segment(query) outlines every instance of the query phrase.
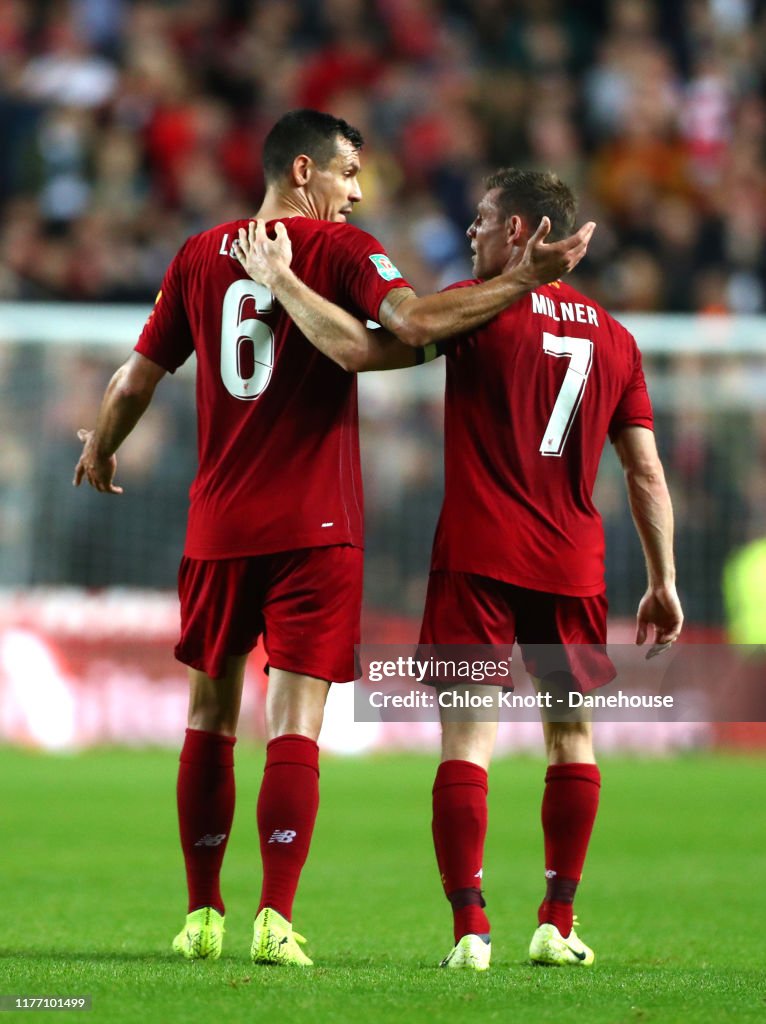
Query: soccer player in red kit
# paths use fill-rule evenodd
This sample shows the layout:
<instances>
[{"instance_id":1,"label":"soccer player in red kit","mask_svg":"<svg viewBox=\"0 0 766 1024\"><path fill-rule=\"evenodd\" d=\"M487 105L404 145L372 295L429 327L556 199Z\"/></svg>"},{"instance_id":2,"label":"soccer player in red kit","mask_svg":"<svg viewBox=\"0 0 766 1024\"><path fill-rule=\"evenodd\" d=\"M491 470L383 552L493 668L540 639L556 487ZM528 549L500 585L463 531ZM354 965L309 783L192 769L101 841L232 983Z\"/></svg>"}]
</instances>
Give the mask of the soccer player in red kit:
<instances>
[{"instance_id":1,"label":"soccer player in red kit","mask_svg":"<svg viewBox=\"0 0 766 1024\"><path fill-rule=\"evenodd\" d=\"M642 645L652 624L656 652L676 640L684 620L675 587L672 507L654 440L652 414L638 349L632 336L597 304L561 281L540 288L481 327L436 347L447 356L445 411L445 498L435 538L420 644L520 644L528 672L537 680L548 671L531 645L553 645L583 690L608 682L614 674L605 652L606 616L603 528L591 496L604 442L609 436L622 462L633 516L646 558L649 585L638 607L636 642ZM487 824L487 779L498 723L442 713L442 756L433 788L433 838L445 893L452 906L455 945L441 966L482 970L490 965L490 927L481 890L483 850ZM595 957L573 928L573 904L597 810L600 785L589 720L542 722L548 762L542 809L547 887L530 947L532 962L589 967ZM308 290L289 269L290 252L283 234L269 242L261 226L241 238L246 268L268 286L316 345L342 365L359 370L414 365L414 354L382 332L370 332ZM509 170L491 176L469 231L477 280L490 280L518 261L534 225L544 216L551 220L553 236L566 234L575 220L575 199L555 175ZM492 688L472 684L472 691L485 696ZM464 282L451 290L456 295L476 282Z\"/></svg>"},{"instance_id":2,"label":"soccer player in red kit","mask_svg":"<svg viewBox=\"0 0 766 1024\"><path fill-rule=\"evenodd\" d=\"M233 754L247 656L262 633L270 664L266 709L267 760L256 811L264 876L251 953L254 962L311 965L291 924L294 898L311 839L318 806L318 739L329 682L354 679L362 585L362 484L359 461L356 381L311 346L268 292L245 275L232 249L243 221L233 221L188 239L173 260L134 353L108 384L94 432L80 431L85 446L75 472L75 484L86 479L101 492L117 494L115 452L148 406L158 381L197 353L198 471L192 486L186 543L179 574L182 631L175 655L189 666L190 695L188 727L181 755L177 790L180 833L188 886L188 917L172 947L189 959L220 957L225 909L218 880L235 809ZM364 318L375 318L415 348L448 335L456 322L466 329L474 328L535 286L573 266L585 251L592 224L564 243L545 244L541 228L515 270L462 295L416 297L375 238L345 223L358 200L361 135L343 120L311 110L287 113L273 128L264 144L265 197L258 216L288 220L296 268L320 294Z\"/></svg>"}]
</instances>

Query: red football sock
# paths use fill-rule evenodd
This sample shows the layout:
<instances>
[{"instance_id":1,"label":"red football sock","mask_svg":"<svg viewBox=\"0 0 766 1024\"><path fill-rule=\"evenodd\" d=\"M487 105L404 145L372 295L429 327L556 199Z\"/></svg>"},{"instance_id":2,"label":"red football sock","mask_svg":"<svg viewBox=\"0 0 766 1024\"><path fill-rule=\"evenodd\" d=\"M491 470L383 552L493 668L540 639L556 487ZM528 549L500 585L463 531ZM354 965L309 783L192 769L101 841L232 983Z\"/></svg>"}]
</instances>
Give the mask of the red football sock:
<instances>
[{"instance_id":1,"label":"red football sock","mask_svg":"<svg viewBox=\"0 0 766 1024\"><path fill-rule=\"evenodd\" d=\"M276 910L288 920L292 920L293 903L301 871L308 855L319 802L319 747L313 739L299 735L284 735L268 742L265 769L257 806L257 818L263 867L263 882L258 912L267 906Z\"/></svg>"},{"instance_id":2,"label":"red football sock","mask_svg":"<svg viewBox=\"0 0 766 1024\"><path fill-rule=\"evenodd\" d=\"M598 807L601 777L598 765L585 763L567 763L548 767L542 806L542 821L544 836L547 888L545 897L538 910L538 923L551 923L557 927L562 936L566 937L572 929L574 895L580 879Z\"/></svg>"},{"instance_id":3,"label":"red football sock","mask_svg":"<svg viewBox=\"0 0 766 1024\"><path fill-rule=\"evenodd\" d=\"M455 943L466 934L489 935L490 925L483 908L485 904L481 892L482 866L487 823L487 798L488 786L486 770L470 761L451 760L439 764L433 788L433 813L432 830L437 861L445 893L453 908Z\"/></svg>"},{"instance_id":4,"label":"red football sock","mask_svg":"<svg viewBox=\"0 0 766 1024\"><path fill-rule=\"evenodd\" d=\"M189 912L209 905L223 914L225 910L219 886L220 873L233 818L235 801L234 756L235 737L187 728L180 759L177 787L177 802L181 842L186 868Z\"/></svg>"}]
</instances>

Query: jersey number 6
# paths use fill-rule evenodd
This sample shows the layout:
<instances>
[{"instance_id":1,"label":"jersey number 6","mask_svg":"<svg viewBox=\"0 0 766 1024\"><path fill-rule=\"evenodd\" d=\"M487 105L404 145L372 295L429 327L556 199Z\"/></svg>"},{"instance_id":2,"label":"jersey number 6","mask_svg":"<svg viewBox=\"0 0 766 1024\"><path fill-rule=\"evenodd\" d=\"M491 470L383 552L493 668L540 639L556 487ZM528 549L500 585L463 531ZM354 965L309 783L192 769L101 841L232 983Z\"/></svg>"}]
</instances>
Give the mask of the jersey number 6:
<instances>
[{"instance_id":1,"label":"jersey number 6","mask_svg":"<svg viewBox=\"0 0 766 1024\"><path fill-rule=\"evenodd\" d=\"M274 360L274 333L264 321L247 315L253 308L258 315L272 311L273 301L272 293L264 286L249 279L234 281L227 290L222 304L221 337L221 376L225 387L231 395L240 400L252 400L261 395L270 382ZM253 372L248 376L244 376L251 366Z\"/></svg>"},{"instance_id":2,"label":"jersey number 6","mask_svg":"<svg viewBox=\"0 0 766 1024\"><path fill-rule=\"evenodd\" d=\"M592 364L593 342L587 339L559 336L543 331L543 349L546 355L558 357L569 357L570 361L539 448L539 452L544 456L561 456L584 392Z\"/></svg>"}]
</instances>

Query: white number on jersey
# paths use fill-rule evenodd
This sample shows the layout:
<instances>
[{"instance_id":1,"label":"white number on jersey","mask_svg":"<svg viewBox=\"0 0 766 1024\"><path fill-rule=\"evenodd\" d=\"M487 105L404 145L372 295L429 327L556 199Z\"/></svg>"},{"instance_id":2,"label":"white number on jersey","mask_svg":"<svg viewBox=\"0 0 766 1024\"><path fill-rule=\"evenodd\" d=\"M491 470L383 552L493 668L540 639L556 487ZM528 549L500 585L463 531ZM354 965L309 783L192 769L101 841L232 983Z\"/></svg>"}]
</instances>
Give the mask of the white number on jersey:
<instances>
[{"instance_id":1,"label":"white number on jersey","mask_svg":"<svg viewBox=\"0 0 766 1024\"><path fill-rule=\"evenodd\" d=\"M273 296L265 286L248 279L234 281L227 290L222 304L221 337L221 377L228 392L237 399L250 400L257 398L267 387L271 378L274 360L274 333L264 321L255 318L241 319L247 303L254 303L258 314L271 312L273 305ZM242 373L243 351L244 346L252 346L252 356L254 363L252 375L245 378Z\"/></svg>"},{"instance_id":2,"label":"white number on jersey","mask_svg":"<svg viewBox=\"0 0 766 1024\"><path fill-rule=\"evenodd\" d=\"M539 452L544 456L561 456L584 392L592 364L593 342L587 339L557 336L543 331L543 349L545 354L557 357L569 357L570 361L539 448Z\"/></svg>"}]
</instances>

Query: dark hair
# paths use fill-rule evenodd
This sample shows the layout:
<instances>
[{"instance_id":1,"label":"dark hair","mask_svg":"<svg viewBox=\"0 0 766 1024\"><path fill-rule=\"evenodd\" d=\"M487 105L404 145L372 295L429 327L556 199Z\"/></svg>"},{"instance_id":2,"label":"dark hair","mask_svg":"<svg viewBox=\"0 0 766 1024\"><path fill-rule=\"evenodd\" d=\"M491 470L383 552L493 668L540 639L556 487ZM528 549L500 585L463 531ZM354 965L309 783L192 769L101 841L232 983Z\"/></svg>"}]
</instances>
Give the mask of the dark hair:
<instances>
[{"instance_id":1,"label":"dark hair","mask_svg":"<svg viewBox=\"0 0 766 1024\"><path fill-rule=\"evenodd\" d=\"M321 168L325 168L335 154L338 136L348 140L358 151L363 145L363 138L360 132L344 120L329 114L309 109L299 109L288 112L273 126L265 140L263 150L263 165L266 182L271 184L288 174L295 158L302 154L309 156Z\"/></svg>"},{"instance_id":2,"label":"dark hair","mask_svg":"<svg viewBox=\"0 0 766 1024\"><path fill-rule=\"evenodd\" d=\"M548 216L551 222L550 240L562 239L573 232L577 208L577 202L573 191L552 172L523 171L513 168L504 168L487 177L485 183L486 190L501 189L497 202L507 217L515 214L525 217L531 230L535 230L542 216Z\"/></svg>"}]
</instances>

